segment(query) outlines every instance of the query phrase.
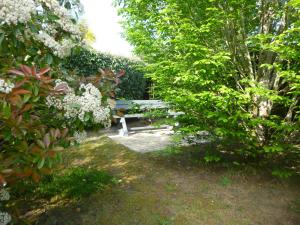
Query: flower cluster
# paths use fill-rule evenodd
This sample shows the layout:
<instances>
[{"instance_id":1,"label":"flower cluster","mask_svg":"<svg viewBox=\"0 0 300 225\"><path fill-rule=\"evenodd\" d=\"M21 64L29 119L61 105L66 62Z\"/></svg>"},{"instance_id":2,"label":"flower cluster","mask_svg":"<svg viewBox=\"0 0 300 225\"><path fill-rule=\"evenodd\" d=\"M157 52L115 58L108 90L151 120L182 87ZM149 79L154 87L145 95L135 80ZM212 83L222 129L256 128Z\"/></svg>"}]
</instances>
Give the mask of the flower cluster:
<instances>
[{"instance_id":1,"label":"flower cluster","mask_svg":"<svg viewBox=\"0 0 300 225\"><path fill-rule=\"evenodd\" d=\"M33 0L0 0L0 25L2 23L1 22L10 25L16 25L19 23L25 23L31 19L31 14L36 12L36 8L35 4Z\"/></svg>"},{"instance_id":2,"label":"flower cluster","mask_svg":"<svg viewBox=\"0 0 300 225\"><path fill-rule=\"evenodd\" d=\"M0 210L0 223L1 225L5 225L9 224L9 223L11 220L12 219L10 215L6 212L1 212Z\"/></svg>"},{"instance_id":3,"label":"flower cluster","mask_svg":"<svg viewBox=\"0 0 300 225\"><path fill-rule=\"evenodd\" d=\"M102 124L106 127L109 127L111 125L110 114L110 108L102 106L101 102L102 96L99 90L91 83L87 84L81 84L79 91L83 93L80 95L76 95L74 91L68 86L66 87L67 83L59 80L56 83L55 89L63 88L64 90L68 90L62 99L58 98L54 96L49 96L46 98L48 107L52 106L60 110L64 110L64 117L70 120L74 119L78 119L83 122L85 122L90 118L86 118L87 113L93 115L93 121L97 124Z\"/></svg>"},{"instance_id":4,"label":"flower cluster","mask_svg":"<svg viewBox=\"0 0 300 225\"><path fill-rule=\"evenodd\" d=\"M78 132L76 131L73 136L76 142L79 143L79 144L85 142L83 141L87 138L87 134L86 131Z\"/></svg>"},{"instance_id":5,"label":"flower cluster","mask_svg":"<svg viewBox=\"0 0 300 225\"><path fill-rule=\"evenodd\" d=\"M1 189L0 192L0 201L6 201L10 199L10 196L8 191L4 189Z\"/></svg>"},{"instance_id":6,"label":"flower cluster","mask_svg":"<svg viewBox=\"0 0 300 225\"><path fill-rule=\"evenodd\" d=\"M71 49L74 47L74 43L70 40L66 39L64 39L60 42L58 42L52 37L50 35L43 31L42 31L37 34L33 34L33 36L36 40L41 42L46 46L51 49L55 55L61 58L63 58L67 56L71 53Z\"/></svg>"},{"instance_id":7,"label":"flower cluster","mask_svg":"<svg viewBox=\"0 0 300 225\"><path fill-rule=\"evenodd\" d=\"M57 22L61 27L64 30L72 34L76 35L80 35L81 33L79 27L73 24L70 13L63 7L58 4L60 3L56 0L37 0L40 2L46 5L46 7L50 9L55 15L59 17L58 21Z\"/></svg>"},{"instance_id":8,"label":"flower cluster","mask_svg":"<svg viewBox=\"0 0 300 225\"><path fill-rule=\"evenodd\" d=\"M7 83L5 80L1 79L0 80L0 92L7 94L11 92L14 87L15 87L14 84Z\"/></svg>"}]
</instances>

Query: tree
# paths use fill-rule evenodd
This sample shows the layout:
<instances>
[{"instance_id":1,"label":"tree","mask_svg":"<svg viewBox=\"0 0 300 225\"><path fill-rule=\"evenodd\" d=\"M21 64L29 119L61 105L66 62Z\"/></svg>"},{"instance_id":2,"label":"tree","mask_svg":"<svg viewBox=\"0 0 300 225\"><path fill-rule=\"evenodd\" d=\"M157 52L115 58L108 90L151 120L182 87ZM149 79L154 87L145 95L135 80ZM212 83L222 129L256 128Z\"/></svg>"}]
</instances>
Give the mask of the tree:
<instances>
[{"instance_id":1,"label":"tree","mask_svg":"<svg viewBox=\"0 0 300 225\"><path fill-rule=\"evenodd\" d=\"M135 52L148 63L147 72L155 83L156 91L161 97L173 104L176 109L186 113L183 131L194 132L201 130L207 130L220 139L229 143L238 144L244 155L250 155L277 153L284 155L288 153L299 136L299 86L300 82L299 67L299 1L273 0L230 0L226 1L216 0L205 1L189 0L184 1L176 0L120 0L116 2L124 19L123 25L126 31L126 36L130 43L135 46Z\"/></svg>"}]
</instances>

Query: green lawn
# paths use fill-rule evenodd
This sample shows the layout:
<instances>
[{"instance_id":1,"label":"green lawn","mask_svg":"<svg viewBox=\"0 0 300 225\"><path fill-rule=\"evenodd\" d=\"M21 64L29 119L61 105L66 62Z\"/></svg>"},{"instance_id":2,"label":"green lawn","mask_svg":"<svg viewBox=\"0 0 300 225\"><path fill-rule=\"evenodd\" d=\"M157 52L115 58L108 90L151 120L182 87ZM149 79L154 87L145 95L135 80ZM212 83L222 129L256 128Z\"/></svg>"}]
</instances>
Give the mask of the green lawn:
<instances>
[{"instance_id":1,"label":"green lawn","mask_svg":"<svg viewBox=\"0 0 300 225\"><path fill-rule=\"evenodd\" d=\"M87 197L75 198L52 197L49 201L43 201L39 208L28 212L25 217L42 225L155 225L248 225L252 224L271 225L298 225L300 220L299 209L299 200L300 196L299 187L295 181L287 181L283 182L257 171L227 169L203 165L196 161L192 148L176 154L168 154L169 150L159 153L140 154L133 152L104 136L100 137L71 150L65 152L65 162L66 168L61 169L62 172L71 168L83 167L95 170L102 170L114 176L114 183L102 189ZM78 178L78 182L83 189L82 181Z\"/></svg>"}]
</instances>

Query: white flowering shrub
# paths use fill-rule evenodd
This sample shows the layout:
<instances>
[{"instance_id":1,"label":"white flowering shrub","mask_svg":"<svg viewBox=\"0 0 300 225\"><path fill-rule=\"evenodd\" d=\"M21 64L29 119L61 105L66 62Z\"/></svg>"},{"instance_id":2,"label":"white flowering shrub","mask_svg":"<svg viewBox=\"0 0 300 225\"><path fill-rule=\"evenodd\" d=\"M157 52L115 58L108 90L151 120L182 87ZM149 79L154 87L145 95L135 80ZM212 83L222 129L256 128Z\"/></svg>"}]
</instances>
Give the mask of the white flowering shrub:
<instances>
[{"instance_id":1,"label":"white flowering shrub","mask_svg":"<svg viewBox=\"0 0 300 225\"><path fill-rule=\"evenodd\" d=\"M31 15L35 13L36 11L36 5L34 1L32 0L0 0L0 21L5 24L12 25L16 25L19 23L25 23L31 19Z\"/></svg>"},{"instance_id":2,"label":"white flowering shrub","mask_svg":"<svg viewBox=\"0 0 300 225\"><path fill-rule=\"evenodd\" d=\"M94 124L102 125L107 128L111 126L111 119L110 115L111 109L107 102L104 106L103 102L103 98L101 92L94 85L90 83L86 84L81 84L77 90L72 88L65 82L60 80L56 80L56 84L55 89L59 92L64 92L64 96L50 95L46 98L48 106L60 111L63 110L63 121L65 122L65 126L74 128L75 132L73 136L77 143L81 143L86 137L86 133L77 131L76 129L83 130L86 126Z\"/></svg>"},{"instance_id":3,"label":"white flowering shrub","mask_svg":"<svg viewBox=\"0 0 300 225\"><path fill-rule=\"evenodd\" d=\"M0 0L0 24L1 28L0 33L0 47L2 50L0 61L0 70L9 67L9 68L15 66L15 62L22 63L46 64L57 65L60 63L61 59L67 56L71 53L71 49L77 45L81 45L83 35L77 23L76 17L73 16L72 8L68 9L60 5L59 0Z\"/></svg>"}]
</instances>

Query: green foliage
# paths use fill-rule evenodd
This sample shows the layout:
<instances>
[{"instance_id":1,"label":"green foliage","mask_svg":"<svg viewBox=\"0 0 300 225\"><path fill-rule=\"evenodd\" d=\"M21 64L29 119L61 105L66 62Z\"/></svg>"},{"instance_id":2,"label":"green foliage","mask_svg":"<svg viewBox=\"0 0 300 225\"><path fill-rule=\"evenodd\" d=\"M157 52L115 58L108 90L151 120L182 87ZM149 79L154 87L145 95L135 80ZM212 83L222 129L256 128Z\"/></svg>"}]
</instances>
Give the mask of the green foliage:
<instances>
[{"instance_id":1,"label":"green foliage","mask_svg":"<svg viewBox=\"0 0 300 225\"><path fill-rule=\"evenodd\" d=\"M20 179L30 178L35 181L39 181L42 174L46 174L50 172L55 164L61 161L60 147L65 147L69 145L68 134L69 130L66 128L62 128L60 124L49 123L49 118L54 117L53 113L46 104L46 96L54 93L53 80L45 74L51 69L43 69L39 71L34 67L31 68L23 65L20 70L11 70L9 75L5 81L13 83L15 87L6 93L0 92L0 158L1 162L0 167L0 185L5 182L11 183Z\"/></svg>"},{"instance_id":2,"label":"green foliage","mask_svg":"<svg viewBox=\"0 0 300 225\"><path fill-rule=\"evenodd\" d=\"M14 199L23 198L44 198L49 199L54 197L65 198L79 198L88 196L98 191L102 190L106 187L112 184L115 184L116 182L115 178L107 173L96 169L92 169L80 167L76 168L65 169L62 173L57 173L49 175L43 177L39 183L34 183L28 180L18 181L11 189L11 193Z\"/></svg>"},{"instance_id":3,"label":"green foliage","mask_svg":"<svg viewBox=\"0 0 300 225\"><path fill-rule=\"evenodd\" d=\"M292 171L284 169L275 169L272 171L272 175L279 178L284 179L291 177L293 175Z\"/></svg>"},{"instance_id":4,"label":"green foliage","mask_svg":"<svg viewBox=\"0 0 300 225\"><path fill-rule=\"evenodd\" d=\"M94 169L80 168L67 169L63 174L57 174L46 177L42 181L38 186L34 193L38 195L45 198L49 198L57 196L63 197L74 198L86 197L100 190L111 184L116 183L113 177L105 172Z\"/></svg>"},{"instance_id":5,"label":"green foliage","mask_svg":"<svg viewBox=\"0 0 300 225\"><path fill-rule=\"evenodd\" d=\"M154 0L154 1L119 0L115 2L120 6L120 13L124 18L123 26L126 30L126 37L135 48L136 54L143 58L147 64L146 71L154 83L155 93L158 97L170 102L175 109L186 114L180 118L181 130L186 133L192 133L205 130L240 155L279 160L287 157L299 158L299 148L293 148L299 142L300 118L299 111L300 78L299 19L299 2L294 0L290 6L288 1L271 1L267 3L251 0L235 1L237 0L223 1L219 0L207 1Z\"/></svg>"},{"instance_id":6,"label":"green foliage","mask_svg":"<svg viewBox=\"0 0 300 225\"><path fill-rule=\"evenodd\" d=\"M154 119L164 118L168 116L169 115L167 111L169 110L165 109L150 109L150 110L145 112L144 115L145 118Z\"/></svg>"},{"instance_id":7,"label":"green foliage","mask_svg":"<svg viewBox=\"0 0 300 225\"><path fill-rule=\"evenodd\" d=\"M101 53L91 50L84 48L80 48L73 52L73 53L67 60L65 67L71 70L75 70L78 75L83 76L89 76L93 75L98 74L101 69L109 69L117 72L121 70L125 70L125 75L121 78L121 82L116 90L116 98L135 99L143 99L146 92L147 81L142 71L144 64L140 61L127 58L123 57L114 56L107 54Z\"/></svg>"},{"instance_id":8,"label":"green foliage","mask_svg":"<svg viewBox=\"0 0 300 225\"><path fill-rule=\"evenodd\" d=\"M206 156L205 154L204 159L206 163L219 162L221 159L222 158L218 156L210 153L208 152L206 152Z\"/></svg>"},{"instance_id":9,"label":"green foliage","mask_svg":"<svg viewBox=\"0 0 300 225\"><path fill-rule=\"evenodd\" d=\"M226 176L223 176L220 181L223 186L227 186L231 185L232 182L231 179Z\"/></svg>"}]
</instances>

